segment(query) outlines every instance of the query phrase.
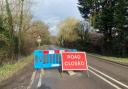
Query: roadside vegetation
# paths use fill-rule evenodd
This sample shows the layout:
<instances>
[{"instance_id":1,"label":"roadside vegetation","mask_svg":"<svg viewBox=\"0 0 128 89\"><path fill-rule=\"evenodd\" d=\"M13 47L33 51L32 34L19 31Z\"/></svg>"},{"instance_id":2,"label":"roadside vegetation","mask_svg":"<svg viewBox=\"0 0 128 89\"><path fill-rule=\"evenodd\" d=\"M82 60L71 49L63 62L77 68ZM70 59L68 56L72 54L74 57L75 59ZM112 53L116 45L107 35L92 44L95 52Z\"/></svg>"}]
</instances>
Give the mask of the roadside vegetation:
<instances>
[{"instance_id":1,"label":"roadside vegetation","mask_svg":"<svg viewBox=\"0 0 128 89\"><path fill-rule=\"evenodd\" d=\"M27 65L31 63L32 63L33 56L30 54L32 54L34 50L38 48L39 44L37 41L39 38L39 36L41 40L40 45L50 44L50 34L48 30L49 27L43 22L39 20L33 20L32 14L31 13L30 8L32 1L30 0L0 0L0 82L10 77L18 71L25 67Z\"/></svg>"},{"instance_id":2,"label":"roadside vegetation","mask_svg":"<svg viewBox=\"0 0 128 89\"><path fill-rule=\"evenodd\" d=\"M127 63L128 51L128 0L78 0L78 8L84 20L80 21L73 17L70 17L64 20L58 24L58 35L56 36L51 36L49 30L48 32L49 27L43 22L39 20L34 20L32 16L30 8L32 3L32 0L0 0L0 78L4 78L5 77L12 74L19 69L17 66L25 65L30 61L32 57L31 56L23 59L20 58L30 55L34 50L47 44L52 44L60 46L66 48L74 48L88 52L100 54L102 55L107 55L106 57L113 60L114 61L118 61ZM39 45L38 39L42 39ZM115 57L108 57L110 56L117 56ZM105 56L101 57L105 58Z\"/></svg>"},{"instance_id":3,"label":"roadside vegetation","mask_svg":"<svg viewBox=\"0 0 128 89\"><path fill-rule=\"evenodd\" d=\"M90 25L94 28L92 29L97 29L99 30L98 33L103 34L103 39L97 50L100 53L108 55L112 55L117 56L124 57L128 56L128 0L79 0L79 9L81 13L81 14L85 20L89 19ZM98 46L96 45L95 45L96 47Z\"/></svg>"},{"instance_id":4,"label":"roadside vegetation","mask_svg":"<svg viewBox=\"0 0 128 89\"><path fill-rule=\"evenodd\" d=\"M107 56L96 54L92 53L90 54L89 52L89 56L90 55L100 58L102 60L106 60L115 62L120 63L127 65L128 65L128 58L117 57Z\"/></svg>"},{"instance_id":5,"label":"roadside vegetation","mask_svg":"<svg viewBox=\"0 0 128 89\"><path fill-rule=\"evenodd\" d=\"M30 55L39 45L37 41L37 40L40 36L41 41L40 45L47 44L51 43L50 42L50 34L48 30L49 27L43 22L38 20L33 20L33 18L31 12L30 7L32 3L32 0L0 0L0 67L5 66L5 64L12 63L10 64L15 63L20 59L25 56Z\"/></svg>"},{"instance_id":6,"label":"roadside vegetation","mask_svg":"<svg viewBox=\"0 0 128 89\"><path fill-rule=\"evenodd\" d=\"M3 80L5 80L10 77L14 74L21 70L23 69L21 68L23 68L27 65L31 63L32 63L33 56L32 55L24 58L23 58L17 62L12 64L6 64L1 67L0 68L0 82Z\"/></svg>"},{"instance_id":7,"label":"roadside vegetation","mask_svg":"<svg viewBox=\"0 0 128 89\"><path fill-rule=\"evenodd\" d=\"M57 38L58 39L57 44L64 47L69 48L76 48L79 50L83 50L87 52L95 53L108 56L114 56L119 58L117 60L123 61L123 60L127 60L128 54L128 0L77 0L79 1L78 6L78 8L84 20L82 21L76 20L74 17L68 18L60 23L58 27L59 27L59 30ZM109 58L113 59L117 59L115 58L111 57ZM124 58L124 59L122 58L123 56Z\"/></svg>"}]
</instances>

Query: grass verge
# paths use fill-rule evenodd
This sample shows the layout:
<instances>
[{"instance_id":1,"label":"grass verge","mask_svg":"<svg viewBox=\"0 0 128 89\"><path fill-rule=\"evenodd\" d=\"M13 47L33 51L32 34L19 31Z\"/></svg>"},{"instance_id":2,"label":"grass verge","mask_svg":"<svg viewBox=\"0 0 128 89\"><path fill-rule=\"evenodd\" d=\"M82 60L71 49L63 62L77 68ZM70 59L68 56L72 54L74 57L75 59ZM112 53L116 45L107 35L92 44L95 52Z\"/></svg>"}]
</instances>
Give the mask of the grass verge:
<instances>
[{"instance_id":1,"label":"grass verge","mask_svg":"<svg viewBox=\"0 0 128 89\"><path fill-rule=\"evenodd\" d=\"M31 62L33 58L32 54L31 56L26 57L20 60L14 64L5 64L4 66L0 67L0 82L10 77L15 73L24 67L28 64L31 63Z\"/></svg>"},{"instance_id":2,"label":"grass verge","mask_svg":"<svg viewBox=\"0 0 128 89\"><path fill-rule=\"evenodd\" d=\"M123 58L117 57L105 56L100 55L96 54L91 54L102 59L109 60L115 62L126 64L128 64L128 58Z\"/></svg>"}]
</instances>

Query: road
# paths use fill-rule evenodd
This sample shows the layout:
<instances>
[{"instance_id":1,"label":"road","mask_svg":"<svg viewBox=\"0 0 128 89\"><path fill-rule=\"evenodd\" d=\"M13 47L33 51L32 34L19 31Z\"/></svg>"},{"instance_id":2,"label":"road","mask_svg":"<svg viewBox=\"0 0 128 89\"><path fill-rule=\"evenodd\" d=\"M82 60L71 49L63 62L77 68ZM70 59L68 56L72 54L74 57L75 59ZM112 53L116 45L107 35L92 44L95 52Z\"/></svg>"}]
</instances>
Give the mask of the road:
<instances>
[{"instance_id":1,"label":"road","mask_svg":"<svg viewBox=\"0 0 128 89\"><path fill-rule=\"evenodd\" d=\"M28 77L29 82L29 85L28 82L28 81L26 81L28 85L26 87L27 88L13 88L15 87L8 88L10 87L8 86L12 84L11 83L9 84L9 82L7 86L7 83L5 88L4 85L0 89L128 89L128 67L122 66L118 64L107 61L102 60L97 58L92 55L88 54L87 57L88 61L89 69L88 71L78 72L75 71L76 74L72 76L68 76L70 75L66 72L59 72L59 70L58 69L40 70L31 70ZM55 49L55 47L53 46L48 47L51 49ZM14 79L17 80L19 79ZM30 68L29 66L28 68ZM14 82L16 82L15 80Z\"/></svg>"}]
</instances>

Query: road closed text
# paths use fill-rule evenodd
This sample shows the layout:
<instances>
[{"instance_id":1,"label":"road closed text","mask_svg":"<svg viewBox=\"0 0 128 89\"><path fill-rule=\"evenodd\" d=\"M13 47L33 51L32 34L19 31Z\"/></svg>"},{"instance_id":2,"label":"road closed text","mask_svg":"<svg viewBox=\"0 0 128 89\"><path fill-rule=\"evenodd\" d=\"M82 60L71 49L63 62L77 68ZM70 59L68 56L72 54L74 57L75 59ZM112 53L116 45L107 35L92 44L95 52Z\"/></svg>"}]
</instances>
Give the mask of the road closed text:
<instances>
[{"instance_id":1,"label":"road closed text","mask_svg":"<svg viewBox=\"0 0 128 89\"><path fill-rule=\"evenodd\" d=\"M65 64L65 66L69 65L72 66L85 65L85 62L79 61L75 61L71 62L65 62L64 66Z\"/></svg>"},{"instance_id":2,"label":"road closed text","mask_svg":"<svg viewBox=\"0 0 128 89\"><path fill-rule=\"evenodd\" d=\"M81 56L76 54L74 55L67 55L67 58L70 59L80 59L81 57Z\"/></svg>"},{"instance_id":3,"label":"road closed text","mask_svg":"<svg viewBox=\"0 0 128 89\"><path fill-rule=\"evenodd\" d=\"M66 53L62 53L62 70L86 70L87 68L86 55L84 52L64 52Z\"/></svg>"}]
</instances>

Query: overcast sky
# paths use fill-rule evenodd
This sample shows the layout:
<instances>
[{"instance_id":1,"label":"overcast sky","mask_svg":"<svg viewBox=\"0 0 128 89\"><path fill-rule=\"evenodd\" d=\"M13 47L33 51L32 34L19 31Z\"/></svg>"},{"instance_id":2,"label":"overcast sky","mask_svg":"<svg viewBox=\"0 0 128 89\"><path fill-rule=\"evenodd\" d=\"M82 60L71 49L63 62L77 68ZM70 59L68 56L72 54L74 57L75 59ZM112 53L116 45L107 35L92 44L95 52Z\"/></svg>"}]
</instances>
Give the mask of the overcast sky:
<instances>
[{"instance_id":1,"label":"overcast sky","mask_svg":"<svg viewBox=\"0 0 128 89\"><path fill-rule=\"evenodd\" d=\"M52 35L56 35L57 30L56 25L61 21L69 17L74 17L81 20L82 19L77 7L78 0L33 0L34 2L32 9L32 13L34 17L34 19L38 20L42 20L43 21L50 26L50 29L49 29L52 34Z\"/></svg>"}]
</instances>

